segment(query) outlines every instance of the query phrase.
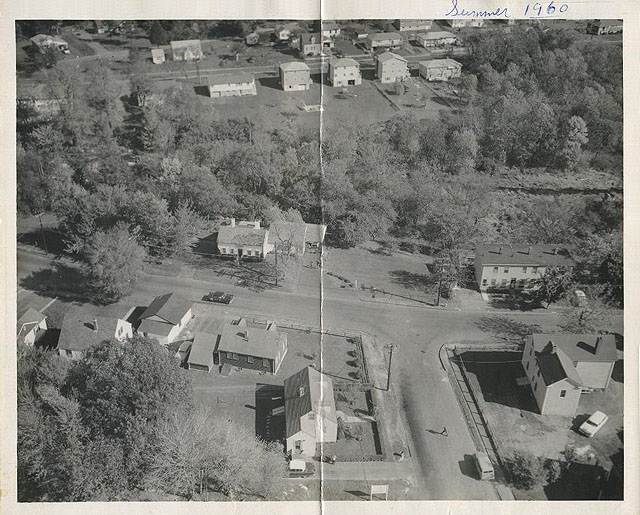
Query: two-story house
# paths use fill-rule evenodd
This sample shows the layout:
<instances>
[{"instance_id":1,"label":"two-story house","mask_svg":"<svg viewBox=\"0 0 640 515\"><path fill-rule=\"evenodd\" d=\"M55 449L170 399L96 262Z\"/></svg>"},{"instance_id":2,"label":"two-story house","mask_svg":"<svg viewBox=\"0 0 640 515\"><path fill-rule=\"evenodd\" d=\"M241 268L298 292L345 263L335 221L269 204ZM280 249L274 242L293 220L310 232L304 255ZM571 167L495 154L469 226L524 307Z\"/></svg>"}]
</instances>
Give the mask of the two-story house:
<instances>
[{"instance_id":1,"label":"two-story house","mask_svg":"<svg viewBox=\"0 0 640 515\"><path fill-rule=\"evenodd\" d=\"M280 64L279 69L279 76L282 89L286 91L297 91L308 90L311 84L310 69L306 63L298 61L289 62Z\"/></svg>"},{"instance_id":2,"label":"two-story house","mask_svg":"<svg viewBox=\"0 0 640 515\"><path fill-rule=\"evenodd\" d=\"M286 450L292 458L301 457L312 457L318 455L318 444L336 442L337 438L337 419L332 379L311 367L307 367L284 380L284 394L286 433Z\"/></svg>"},{"instance_id":3,"label":"two-story house","mask_svg":"<svg viewBox=\"0 0 640 515\"><path fill-rule=\"evenodd\" d=\"M173 293L168 293L155 297L151 303L139 317L140 322L136 330L136 332L148 338L153 338L163 345L167 345L175 340L186 325L193 317L192 302L179 297Z\"/></svg>"},{"instance_id":4,"label":"two-story house","mask_svg":"<svg viewBox=\"0 0 640 515\"><path fill-rule=\"evenodd\" d=\"M436 31L432 32L420 33L415 37L418 44L425 48L442 47L456 44L457 38L453 33L445 31Z\"/></svg>"},{"instance_id":5,"label":"two-story house","mask_svg":"<svg viewBox=\"0 0 640 515\"><path fill-rule=\"evenodd\" d=\"M382 33L369 33L366 39L366 43L369 49L373 51L383 48L398 48L402 46L403 40L401 34L394 32L386 32Z\"/></svg>"},{"instance_id":6,"label":"two-story house","mask_svg":"<svg viewBox=\"0 0 640 515\"><path fill-rule=\"evenodd\" d=\"M409 72L407 60L403 57L392 52L387 51L377 56L376 61L376 75L380 80L381 83L391 83L404 80L409 77Z\"/></svg>"},{"instance_id":7,"label":"two-story house","mask_svg":"<svg viewBox=\"0 0 640 515\"><path fill-rule=\"evenodd\" d=\"M603 390L608 387L617 357L614 335L584 335L563 333L561 334L533 334L526 339L522 360L522 365L541 414L571 416L575 414L582 391Z\"/></svg>"},{"instance_id":8,"label":"two-story house","mask_svg":"<svg viewBox=\"0 0 640 515\"><path fill-rule=\"evenodd\" d=\"M419 74L428 81L448 81L449 79L458 78L461 76L462 64L452 59L447 58L445 59L435 59L427 61L421 61L419 64Z\"/></svg>"},{"instance_id":9,"label":"two-story house","mask_svg":"<svg viewBox=\"0 0 640 515\"><path fill-rule=\"evenodd\" d=\"M537 282L544 273L547 267L562 267L573 268L574 262L567 246L554 244L526 245L480 245L476 247L474 268L476 281L481 291L495 291L515 289L525 290L536 286Z\"/></svg>"},{"instance_id":10,"label":"two-story house","mask_svg":"<svg viewBox=\"0 0 640 515\"><path fill-rule=\"evenodd\" d=\"M334 48L335 44L332 38L323 36L321 33L302 33L299 38L299 52L302 57L313 56L317 56L322 54L324 49L329 49Z\"/></svg>"},{"instance_id":11,"label":"two-story house","mask_svg":"<svg viewBox=\"0 0 640 515\"><path fill-rule=\"evenodd\" d=\"M408 19L398 19L394 21L394 25L400 32L407 31L426 31L431 29L432 24L432 20Z\"/></svg>"},{"instance_id":12,"label":"two-story house","mask_svg":"<svg viewBox=\"0 0 640 515\"><path fill-rule=\"evenodd\" d=\"M330 61L328 79L329 83L334 87L356 86L361 84L362 80L359 63L353 59L349 58L337 58Z\"/></svg>"}]
</instances>

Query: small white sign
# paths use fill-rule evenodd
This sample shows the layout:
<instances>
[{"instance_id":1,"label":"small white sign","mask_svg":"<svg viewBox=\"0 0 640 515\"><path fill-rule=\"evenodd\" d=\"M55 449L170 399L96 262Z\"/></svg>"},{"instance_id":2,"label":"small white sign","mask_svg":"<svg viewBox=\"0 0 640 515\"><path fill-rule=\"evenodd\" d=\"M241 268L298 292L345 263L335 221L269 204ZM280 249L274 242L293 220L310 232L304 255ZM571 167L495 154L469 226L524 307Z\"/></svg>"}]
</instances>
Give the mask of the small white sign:
<instances>
[{"instance_id":1,"label":"small white sign","mask_svg":"<svg viewBox=\"0 0 640 515\"><path fill-rule=\"evenodd\" d=\"M384 495L384 500L388 500L388 484L383 484L385 485L371 485L370 488L370 501L373 500L373 496L376 495Z\"/></svg>"}]
</instances>

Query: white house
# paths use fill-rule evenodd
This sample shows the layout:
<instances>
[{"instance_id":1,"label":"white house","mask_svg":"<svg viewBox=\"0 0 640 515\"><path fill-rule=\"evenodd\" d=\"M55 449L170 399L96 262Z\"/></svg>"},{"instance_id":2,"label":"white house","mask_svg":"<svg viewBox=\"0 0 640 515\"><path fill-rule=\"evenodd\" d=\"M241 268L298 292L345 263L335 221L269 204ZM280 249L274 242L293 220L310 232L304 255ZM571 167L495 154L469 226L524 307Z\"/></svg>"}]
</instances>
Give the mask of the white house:
<instances>
[{"instance_id":1,"label":"white house","mask_svg":"<svg viewBox=\"0 0 640 515\"><path fill-rule=\"evenodd\" d=\"M399 33L395 32L387 32L383 33L369 33L367 37L367 45L371 50L375 50L379 48L397 48L402 46L402 37Z\"/></svg>"},{"instance_id":2,"label":"white house","mask_svg":"<svg viewBox=\"0 0 640 515\"><path fill-rule=\"evenodd\" d=\"M203 56L202 48L200 40L181 40L177 41L171 41L170 46L172 53L172 57L174 61L199 61Z\"/></svg>"},{"instance_id":3,"label":"white house","mask_svg":"<svg viewBox=\"0 0 640 515\"><path fill-rule=\"evenodd\" d=\"M47 328L46 315L30 307L17 319L17 342L29 345L33 345L40 331L46 331Z\"/></svg>"},{"instance_id":4,"label":"white house","mask_svg":"<svg viewBox=\"0 0 640 515\"><path fill-rule=\"evenodd\" d=\"M127 314L122 318L107 316L100 316L84 308L79 307L70 309L64 316L62 323L57 347L59 355L73 359L80 359L84 353L91 345L105 341L116 340L122 342L133 336L133 329L131 323L126 320Z\"/></svg>"},{"instance_id":5,"label":"white house","mask_svg":"<svg viewBox=\"0 0 640 515\"><path fill-rule=\"evenodd\" d=\"M608 387L617 355L614 335L543 334L533 334L526 339L522 360L522 365L541 414L574 416L579 403L582 391L603 390Z\"/></svg>"},{"instance_id":6,"label":"white house","mask_svg":"<svg viewBox=\"0 0 640 515\"><path fill-rule=\"evenodd\" d=\"M213 98L219 97L256 95L257 93L254 75L243 72L229 72L231 73L217 74L208 77L208 95Z\"/></svg>"},{"instance_id":7,"label":"white house","mask_svg":"<svg viewBox=\"0 0 640 515\"><path fill-rule=\"evenodd\" d=\"M416 42L425 48L439 47L453 45L457 42L457 37L453 33L445 31L436 31L430 32L420 33L416 35Z\"/></svg>"},{"instance_id":8,"label":"white house","mask_svg":"<svg viewBox=\"0 0 640 515\"><path fill-rule=\"evenodd\" d=\"M322 21L321 24L321 32L324 37L329 37L333 38L339 35L341 31L341 27L335 22L331 21Z\"/></svg>"},{"instance_id":9,"label":"white house","mask_svg":"<svg viewBox=\"0 0 640 515\"><path fill-rule=\"evenodd\" d=\"M280 64L279 69L280 83L284 91L299 91L308 90L311 84L310 69L306 63L298 61L292 61L290 62Z\"/></svg>"},{"instance_id":10,"label":"white house","mask_svg":"<svg viewBox=\"0 0 640 515\"><path fill-rule=\"evenodd\" d=\"M391 83L407 79L410 75L406 58L388 51L377 56L376 61L376 76L379 78L381 83Z\"/></svg>"},{"instance_id":11,"label":"white house","mask_svg":"<svg viewBox=\"0 0 640 515\"><path fill-rule=\"evenodd\" d=\"M334 87L354 86L362 84L362 81L359 63L353 59L349 58L338 58L330 61L328 79L329 83Z\"/></svg>"},{"instance_id":12,"label":"white house","mask_svg":"<svg viewBox=\"0 0 640 515\"><path fill-rule=\"evenodd\" d=\"M69 51L69 46L67 42L63 39L57 36L54 36L42 34L38 34L30 38L33 46L35 46L38 51L43 54L50 48L57 50L68 55Z\"/></svg>"},{"instance_id":13,"label":"white house","mask_svg":"<svg viewBox=\"0 0 640 515\"><path fill-rule=\"evenodd\" d=\"M332 381L330 377L317 371L311 367L307 367L284 380L284 391L286 434L286 449L292 458L317 456L317 444L335 442L337 438L337 420Z\"/></svg>"},{"instance_id":14,"label":"white house","mask_svg":"<svg viewBox=\"0 0 640 515\"><path fill-rule=\"evenodd\" d=\"M430 81L447 81L453 78L458 78L461 76L462 64L452 59L446 58L448 59L436 59L428 61L423 61L419 62L419 74L427 80Z\"/></svg>"},{"instance_id":15,"label":"white house","mask_svg":"<svg viewBox=\"0 0 640 515\"><path fill-rule=\"evenodd\" d=\"M153 338L163 345L167 345L175 341L179 334L185 327L188 322L193 318L192 305L190 301L180 298L173 293L168 293L155 297L139 318L140 322L136 330L137 333L149 338Z\"/></svg>"},{"instance_id":16,"label":"white house","mask_svg":"<svg viewBox=\"0 0 640 515\"><path fill-rule=\"evenodd\" d=\"M160 64L164 63L166 59L165 55L165 51L161 48L152 48L151 51L152 60L153 64Z\"/></svg>"},{"instance_id":17,"label":"white house","mask_svg":"<svg viewBox=\"0 0 640 515\"><path fill-rule=\"evenodd\" d=\"M432 25L432 20L408 19L399 19L395 20L394 24L397 29L402 32L407 31L426 31L430 29Z\"/></svg>"},{"instance_id":18,"label":"white house","mask_svg":"<svg viewBox=\"0 0 640 515\"><path fill-rule=\"evenodd\" d=\"M232 218L229 225L224 225L219 228L217 239L217 245L219 253L223 256L234 257L238 259L243 259L248 258L262 260L268 252L268 231L264 228L260 228L260 221L240 221L236 224L236 220Z\"/></svg>"}]
</instances>

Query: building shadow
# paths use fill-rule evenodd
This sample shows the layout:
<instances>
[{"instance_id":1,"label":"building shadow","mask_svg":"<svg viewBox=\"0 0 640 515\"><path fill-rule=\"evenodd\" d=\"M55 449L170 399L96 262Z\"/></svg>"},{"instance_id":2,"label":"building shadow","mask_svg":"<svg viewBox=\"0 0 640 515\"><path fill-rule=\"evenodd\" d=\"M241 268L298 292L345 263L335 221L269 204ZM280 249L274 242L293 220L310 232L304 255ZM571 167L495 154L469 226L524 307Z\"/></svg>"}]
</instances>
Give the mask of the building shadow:
<instances>
[{"instance_id":1,"label":"building shadow","mask_svg":"<svg viewBox=\"0 0 640 515\"><path fill-rule=\"evenodd\" d=\"M458 462L459 468L462 474L473 479L477 479L477 475L475 467L473 455L465 454L464 459Z\"/></svg>"},{"instance_id":2,"label":"building shadow","mask_svg":"<svg viewBox=\"0 0 640 515\"><path fill-rule=\"evenodd\" d=\"M527 385L519 386L515 380L526 375L520 361L523 354L513 351L467 351L459 355L471 382L475 379L485 402L492 402L520 410L535 413L539 412L536 402L530 389Z\"/></svg>"},{"instance_id":3,"label":"building shadow","mask_svg":"<svg viewBox=\"0 0 640 515\"><path fill-rule=\"evenodd\" d=\"M598 499L606 478L606 472L604 468L599 465L596 465L572 462L568 466L563 467L559 478L557 481L544 487L544 492L549 500L596 500Z\"/></svg>"},{"instance_id":4,"label":"building shadow","mask_svg":"<svg viewBox=\"0 0 640 515\"><path fill-rule=\"evenodd\" d=\"M611 376L613 380L619 383L624 383L624 359L618 359L614 365L613 371Z\"/></svg>"},{"instance_id":5,"label":"building shadow","mask_svg":"<svg viewBox=\"0 0 640 515\"><path fill-rule=\"evenodd\" d=\"M277 442L284 443L286 438L286 432L284 408L284 386L265 384L259 383L256 388L255 395L255 432L257 437L262 440L268 442Z\"/></svg>"},{"instance_id":6,"label":"building shadow","mask_svg":"<svg viewBox=\"0 0 640 515\"><path fill-rule=\"evenodd\" d=\"M358 490L345 490L345 493L348 493L361 500L366 500L368 501L370 497L368 493Z\"/></svg>"},{"instance_id":7,"label":"building shadow","mask_svg":"<svg viewBox=\"0 0 640 515\"><path fill-rule=\"evenodd\" d=\"M282 91L282 87L280 83L279 77L263 77L258 79L259 84L264 87L277 90Z\"/></svg>"},{"instance_id":8,"label":"building shadow","mask_svg":"<svg viewBox=\"0 0 640 515\"><path fill-rule=\"evenodd\" d=\"M542 332L542 328L537 324L533 324L514 320L504 316L497 316L484 316L475 322L477 327L483 331L489 333L498 338L510 343L522 344L525 337L534 333Z\"/></svg>"}]
</instances>

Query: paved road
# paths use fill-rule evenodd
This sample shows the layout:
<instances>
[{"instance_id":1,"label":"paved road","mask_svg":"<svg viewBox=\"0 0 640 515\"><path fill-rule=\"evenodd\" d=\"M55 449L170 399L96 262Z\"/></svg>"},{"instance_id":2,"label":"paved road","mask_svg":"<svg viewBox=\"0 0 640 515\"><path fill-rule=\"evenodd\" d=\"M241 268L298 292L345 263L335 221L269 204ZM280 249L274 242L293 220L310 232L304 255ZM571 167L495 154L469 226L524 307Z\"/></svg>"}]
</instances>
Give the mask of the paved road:
<instances>
[{"instance_id":1,"label":"paved road","mask_svg":"<svg viewBox=\"0 0 640 515\"><path fill-rule=\"evenodd\" d=\"M467 427L445 374L440 367L437 351L444 342L499 342L509 330L509 320L515 320L513 332L535 324L553 331L557 318L556 313L514 313L507 317L490 313L437 310L361 301L355 292L328 290L322 308L317 294L272 290L255 292L185 277L148 276L139 281L134 294L108 309L113 312L125 311L133 304L145 305L154 296L169 290L195 300L215 286L236 293L236 301L230 306L211 307L232 314L257 313L277 319L299 320L305 324L319 326L322 317L323 327L339 327L365 331L376 336L378 347L390 342L395 344L390 393L391 403L401 407L400 414L405 426L405 439L417 467L407 469L409 474L416 470L421 477L416 478L420 496L429 499L496 499L495 491L489 483L477 481L471 477L464 457L475 452ZM49 256L18 249L18 281L36 270L49 268L53 259ZM449 437L430 433L441 431L443 426L447 427Z\"/></svg>"}]
</instances>

